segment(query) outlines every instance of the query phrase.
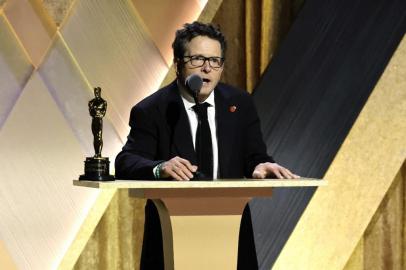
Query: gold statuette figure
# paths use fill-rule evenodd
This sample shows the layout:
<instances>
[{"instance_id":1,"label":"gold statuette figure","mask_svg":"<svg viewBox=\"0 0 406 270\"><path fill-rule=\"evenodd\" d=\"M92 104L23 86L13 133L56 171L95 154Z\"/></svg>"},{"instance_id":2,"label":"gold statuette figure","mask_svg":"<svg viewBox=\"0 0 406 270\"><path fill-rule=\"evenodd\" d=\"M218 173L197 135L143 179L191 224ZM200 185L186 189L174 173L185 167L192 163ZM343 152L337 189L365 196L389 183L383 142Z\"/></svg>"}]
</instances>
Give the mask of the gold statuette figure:
<instances>
[{"instance_id":1,"label":"gold statuette figure","mask_svg":"<svg viewBox=\"0 0 406 270\"><path fill-rule=\"evenodd\" d=\"M102 152L103 144L102 134L103 130L103 117L105 116L107 108L107 103L101 96L101 88L97 86L94 90L95 99L94 97L88 104L90 116L92 117L92 122L91 127L93 135L93 142L95 153L94 157L87 157L85 161L85 174L80 176L78 180L110 181L114 180L114 176L109 174L109 159L106 157L102 157L101 152Z\"/></svg>"},{"instance_id":2,"label":"gold statuette figure","mask_svg":"<svg viewBox=\"0 0 406 270\"><path fill-rule=\"evenodd\" d=\"M89 101L88 105L89 109L89 112L92 117L92 132L94 137L93 146L94 144L95 153L94 158L100 158L103 145L102 135L103 127L103 119L102 119L105 115L107 108L107 103L101 96L101 88L97 86L94 90L95 98Z\"/></svg>"}]
</instances>

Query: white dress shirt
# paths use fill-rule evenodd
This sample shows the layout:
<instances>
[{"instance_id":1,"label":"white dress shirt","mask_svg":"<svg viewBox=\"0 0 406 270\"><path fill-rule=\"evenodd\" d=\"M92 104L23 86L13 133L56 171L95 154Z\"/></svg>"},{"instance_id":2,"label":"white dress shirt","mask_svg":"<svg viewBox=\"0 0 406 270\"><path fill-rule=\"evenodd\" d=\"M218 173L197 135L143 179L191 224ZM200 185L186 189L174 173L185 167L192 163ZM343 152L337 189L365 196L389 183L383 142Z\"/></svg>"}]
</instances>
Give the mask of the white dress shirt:
<instances>
[{"instance_id":1,"label":"white dress shirt","mask_svg":"<svg viewBox=\"0 0 406 270\"><path fill-rule=\"evenodd\" d=\"M217 179L218 173L218 150L216 130L215 111L214 91L212 91L208 98L203 102L207 102L210 106L208 106L207 111L208 120L210 128L213 150L213 180ZM183 89L181 88L180 92L188 117L191 129L192 139L193 137L193 144L196 148L196 134L198 123L198 117L196 113L192 108L195 104L193 97L189 94Z\"/></svg>"}]
</instances>

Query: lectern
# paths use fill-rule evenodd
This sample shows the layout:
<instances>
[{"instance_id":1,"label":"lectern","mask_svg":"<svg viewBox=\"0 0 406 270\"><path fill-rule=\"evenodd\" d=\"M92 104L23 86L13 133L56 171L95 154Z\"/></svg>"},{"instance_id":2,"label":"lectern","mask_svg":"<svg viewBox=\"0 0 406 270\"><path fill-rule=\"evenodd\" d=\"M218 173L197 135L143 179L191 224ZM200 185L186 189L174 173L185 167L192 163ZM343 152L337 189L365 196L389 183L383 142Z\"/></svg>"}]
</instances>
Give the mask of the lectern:
<instances>
[{"instance_id":1,"label":"lectern","mask_svg":"<svg viewBox=\"0 0 406 270\"><path fill-rule=\"evenodd\" d=\"M305 187L326 185L328 181L316 179L295 179L277 180L273 179L259 180L239 179L214 181L142 181L118 180L110 182L88 181L80 181L74 180L74 185L95 188L106 189L113 188L129 190L129 196L152 199L158 210L160 217L164 247L165 269L236 269L237 263L238 240L241 217L244 207L252 197L271 197L272 188L279 187Z\"/></svg>"}]
</instances>

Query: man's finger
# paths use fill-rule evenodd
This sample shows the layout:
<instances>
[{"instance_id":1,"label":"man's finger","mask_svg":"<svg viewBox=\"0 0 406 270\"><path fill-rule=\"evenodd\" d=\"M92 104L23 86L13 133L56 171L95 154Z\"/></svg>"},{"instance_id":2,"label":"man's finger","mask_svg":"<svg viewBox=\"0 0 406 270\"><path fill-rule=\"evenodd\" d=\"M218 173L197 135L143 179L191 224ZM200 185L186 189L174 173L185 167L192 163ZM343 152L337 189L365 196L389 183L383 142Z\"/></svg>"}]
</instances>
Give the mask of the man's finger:
<instances>
[{"instance_id":1,"label":"man's finger","mask_svg":"<svg viewBox=\"0 0 406 270\"><path fill-rule=\"evenodd\" d=\"M300 178L300 176L293 173L288 169L285 168L287 173L289 177L287 178L292 179L296 179Z\"/></svg>"},{"instance_id":2,"label":"man's finger","mask_svg":"<svg viewBox=\"0 0 406 270\"><path fill-rule=\"evenodd\" d=\"M190 180L190 176L189 178L185 173L184 170L187 170L186 167L183 166L183 168L180 167L175 164L173 164L171 168L172 172L178 176L182 180Z\"/></svg>"},{"instance_id":3,"label":"man's finger","mask_svg":"<svg viewBox=\"0 0 406 270\"><path fill-rule=\"evenodd\" d=\"M183 180L180 175L178 175L174 169L175 168L174 166L175 164L173 159L170 160L166 162L165 162L161 168L162 172L162 177L167 178L165 177L170 177L175 179L176 180Z\"/></svg>"},{"instance_id":4,"label":"man's finger","mask_svg":"<svg viewBox=\"0 0 406 270\"><path fill-rule=\"evenodd\" d=\"M253 178L258 179L264 179L266 175L266 173L264 171L256 170L253 172Z\"/></svg>"},{"instance_id":5,"label":"man's finger","mask_svg":"<svg viewBox=\"0 0 406 270\"><path fill-rule=\"evenodd\" d=\"M289 170L290 169L284 168L289 175L291 176L295 175Z\"/></svg>"},{"instance_id":6,"label":"man's finger","mask_svg":"<svg viewBox=\"0 0 406 270\"><path fill-rule=\"evenodd\" d=\"M294 178L292 173L288 170L286 169L282 169L281 172L284 177L284 178L289 179L290 179Z\"/></svg>"},{"instance_id":7,"label":"man's finger","mask_svg":"<svg viewBox=\"0 0 406 270\"><path fill-rule=\"evenodd\" d=\"M173 171L169 171L168 173L169 177L173 178L173 179L178 181L182 181L182 178L179 176Z\"/></svg>"},{"instance_id":8,"label":"man's finger","mask_svg":"<svg viewBox=\"0 0 406 270\"><path fill-rule=\"evenodd\" d=\"M276 171L275 169L274 174L278 179L283 179L284 178L282 174L277 170Z\"/></svg>"},{"instance_id":9,"label":"man's finger","mask_svg":"<svg viewBox=\"0 0 406 270\"><path fill-rule=\"evenodd\" d=\"M182 172L178 171L180 172L173 170L170 171L170 176L176 180L180 181L184 181L189 180L184 174L182 176Z\"/></svg>"},{"instance_id":10,"label":"man's finger","mask_svg":"<svg viewBox=\"0 0 406 270\"><path fill-rule=\"evenodd\" d=\"M189 168L180 162L179 161L175 161L177 162L172 166L174 166L174 170L179 174L179 171L186 175L187 175L187 180L190 180L188 179L193 178L193 174Z\"/></svg>"},{"instance_id":11,"label":"man's finger","mask_svg":"<svg viewBox=\"0 0 406 270\"><path fill-rule=\"evenodd\" d=\"M193 174L190 178L187 174L188 172L190 175L190 173L188 170L187 173L181 169L182 168L176 167L175 170L176 174L178 174L182 179L183 180L187 181L190 180L191 177L193 177Z\"/></svg>"},{"instance_id":12,"label":"man's finger","mask_svg":"<svg viewBox=\"0 0 406 270\"><path fill-rule=\"evenodd\" d=\"M192 172L196 172L197 168L197 167L192 165L189 160L183 159L184 158L179 158L176 160L188 168L188 170Z\"/></svg>"}]
</instances>

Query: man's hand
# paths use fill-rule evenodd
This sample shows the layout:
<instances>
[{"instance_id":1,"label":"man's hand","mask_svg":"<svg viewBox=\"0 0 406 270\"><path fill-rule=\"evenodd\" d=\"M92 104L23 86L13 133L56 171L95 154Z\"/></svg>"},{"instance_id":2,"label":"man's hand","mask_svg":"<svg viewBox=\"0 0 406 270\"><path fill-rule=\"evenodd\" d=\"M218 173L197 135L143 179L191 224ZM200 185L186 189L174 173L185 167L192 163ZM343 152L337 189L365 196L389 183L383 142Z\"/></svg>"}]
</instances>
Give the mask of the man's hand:
<instances>
[{"instance_id":1,"label":"man's hand","mask_svg":"<svg viewBox=\"0 0 406 270\"><path fill-rule=\"evenodd\" d=\"M188 160L180 158L181 157L176 156L168 161L164 162L162 166L161 167L161 174L162 178L172 177L176 180L181 181L187 181L193 178L193 173L197 171L197 166L191 164Z\"/></svg>"},{"instance_id":2,"label":"man's hand","mask_svg":"<svg viewBox=\"0 0 406 270\"><path fill-rule=\"evenodd\" d=\"M294 174L289 170L283 167L276 163L273 163L268 162L264 163L261 163L256 166L253 172L252 177L256 179L263 179L269 177L275 177L279 179L296 179L301 177L295 174Z\"/></svg>"}]
</instances>

